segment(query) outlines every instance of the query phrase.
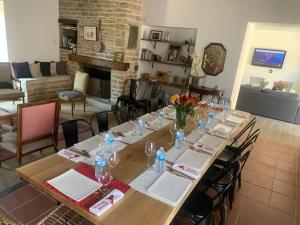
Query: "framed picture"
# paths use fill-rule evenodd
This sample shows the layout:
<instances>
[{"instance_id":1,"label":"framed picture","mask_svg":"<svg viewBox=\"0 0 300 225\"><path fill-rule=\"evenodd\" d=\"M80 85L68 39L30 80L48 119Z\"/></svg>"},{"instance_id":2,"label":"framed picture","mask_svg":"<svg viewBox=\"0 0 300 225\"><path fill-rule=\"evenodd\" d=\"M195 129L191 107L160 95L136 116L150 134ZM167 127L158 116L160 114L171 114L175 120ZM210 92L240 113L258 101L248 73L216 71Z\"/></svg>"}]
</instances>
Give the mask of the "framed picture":
<instances>
[{"instance_id":1,"label":"framed picture","mask_svg":"<svg viewBox=\"0 0 300 225\"><path fill-rule=\"evenodd\" d=\"M222 72L223 72L225 62L226 54L226 48L220 43L211 43L205 48L203 58L202 65L202 69L206 75L216 76Z\"/></svg>"},{"instance_id":2,"label":"framed picture","mask_svg":"<svg viewBox=\"0 0 300 225\"><path fill-rule=\"evenodd\" d=\"M114 61L123 62L124 62L124 52L114 52Z\"/></svg>"},{"instance_id":3,"label":"framed picture","mask_svg":"<svg viewBox=\"0 0 300 225\"><path fill-rule=\"evenodd\" d=\"M155 40L158 41L162 40L163 31L151 30L150 37L149 39L151 40Z\"/></svg>"},{"instance_id":4,"label":"framed picture","mask_svg":"<svg viewBox=\"0 0 300 225\"><path fill-rule=\"evenodd\" d=\"M97 37L97 27L93 26L84 26L83 35L84 40L87 40L96 41Z\"/></svg>"}]
</instances>

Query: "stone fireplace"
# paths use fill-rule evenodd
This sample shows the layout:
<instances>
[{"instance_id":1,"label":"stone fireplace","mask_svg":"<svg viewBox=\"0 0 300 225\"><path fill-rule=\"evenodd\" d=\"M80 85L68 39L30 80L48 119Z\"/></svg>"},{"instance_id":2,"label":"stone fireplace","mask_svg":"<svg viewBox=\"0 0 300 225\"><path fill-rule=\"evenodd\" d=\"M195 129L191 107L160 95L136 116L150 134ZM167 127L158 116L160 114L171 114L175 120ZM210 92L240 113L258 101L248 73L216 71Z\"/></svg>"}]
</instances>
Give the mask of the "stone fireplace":
<instances>
[{"instance_id":1,"label":"stone fireplace","mask_svg":"<svg viewBox=\"0 0 300 225\"><path fill-rule=\"evenodd\" d=\"M73 76L77 70L83 71L90 70L95 73L91 68L103 69L103 71L110 72L110 78L100 79L90 74L90 88L94 87L93 91L89 90L91 94L102 95L110 99L110 101L115 102L117 98L122 92L124 81L129 78L135 78L138 64L138 42L141 20L141 0L75 0L59 0L59 15L60 19L77 20L77 53L73 55L71 50L64 49L60 49L60 59L68 62L68 73ZM97 28L97 41L84 40L83 31L84 26L93 26ZM96 47L99 41L99 23L101 19L102 41L104 45L104 50L100 51ZM132 32L132 27L137 27L139 32ZM116 61L115 56L120 54L124 56L120 58ZM130 36L132 33L136 35L135 37ZM107 82L109 81L110 88L108 88ZM102 90L104 85L107 90ZM96 86L100 88L96 91ZM110 93L107 93L108 89Z\"/></svg>"},{"instance_id":2,"label":"stone fireplace","mask_svg":"<svg viewBox=\"0 0 300 225\"><path fill-rule=\"evenodd\" d=\"M93 67L91 66L83 66L83 71L88 73L89 75L89 81L88 85L87 94L94 97L104 99L110 99L111 89L111 69Z\"/></svg>"}]
</instances>

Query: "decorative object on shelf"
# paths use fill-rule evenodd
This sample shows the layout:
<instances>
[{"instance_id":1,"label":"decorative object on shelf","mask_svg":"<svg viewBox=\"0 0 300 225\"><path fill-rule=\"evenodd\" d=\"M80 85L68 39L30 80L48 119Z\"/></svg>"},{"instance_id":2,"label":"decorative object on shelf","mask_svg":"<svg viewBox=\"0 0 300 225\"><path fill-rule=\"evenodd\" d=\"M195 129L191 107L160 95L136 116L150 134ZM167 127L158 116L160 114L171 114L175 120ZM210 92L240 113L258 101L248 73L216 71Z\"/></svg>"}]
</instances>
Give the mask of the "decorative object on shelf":
<instances>
[{"instance_id":1,"label":"decorative object on shelf","mask_svg":"<svg viewBox=\"0 0 300 225\"><path fill-rule=\"evenodd\" d=\"M95 26L84 26L83 36L84 40L96 41L97 37L97 27Z\"/></svg>"},{"instance_id":2,"label":"decorative object on shelf","mask_svg":"<svg viewBox=\"0 0 300 225\"><path fill-rule=\"evenodd\" d=\"M149 80L150 78L150 74L148 73L141 73L140 77L142 78L140 79L144 79Z\"/></svg>"},{"instance_id":3,"label":"decorative object on shelf","mask_svg":"<svg viewBox=\"0 0 300 225\"><path fill-rule=\"evenodd\" d=\"M162 39L163 31L153 30L152 29L150 35L149 39L155 41L161 41Z\"/></svg>"},{"instance_id":4,"label":"decorative object on shelf","mask_svg":"<svg viewBox=\"0 0 300 225\"><path fill-rule=\"evenodd\" d=\"M269 83L270 82L265 79L262 79L260 84L261 88L261 90L264 90L265 88Z\"/></svg>"},{"instance_id":5,"label":"decorative object on shelf","mask_svg":"<svg viewBox=\"0 0 300 225\"><path fill-rule=\"evenodd\" d=\"M173 82L174 84L178 84L179 82L179 76L173 76Z\"/></svg>"},{"instance_id":6,"label":"decorative object on shelf","mask_svg":"<svg viewBox=\"0 0 300 225\"><path fill-rule=\"evenodd\" d=\"M114 61L120 62L124 62L124 52L114 52Z\"/></svg>"},{"instance_id":7,"label":"decorative object on shelf","mask_svg":"<svg viewBox=\"0 0 300 225\"><path fill-rule=\"evenodd\" d=\"M176 122L179 129L184 129L186 124L186 119L188 115L193 116L194 114L194 106L195 108L198 101L198 98L195 96L189 96L189 94L188 93L185 93L181 94L173 95L170 100L171 102L174 106L176 110Z\"/></svg>"},{"instance_id":8,"label":"decorative object on shelf","mask_svg":"<svg viewBox=\"0 0 300 225\"><path fill-rule=\"evenodd\" d=\"M181 45L177 44L170 44L169 46L167 58L167 61L172 62L179 62L180 55L181 49Z\"/></svg>"},{"instance_id":9,"label":"decorative object on shelf","mask_svg":"<svg viewBox=\"0 0 300 225\"><path fill-rule=\"evenodd\" d=\"M156 80L161 83L167 83L169 78L168 79L169 75L168 77L168 72L158 71L156 73Z\"/></svg>"},{"instance_id":10,"label":"decorative object on shelf","mask_svg":"<svg viewBox=\"0 0 300 225\"><path fill-rule=\"evenodd\" d=\"M287 82L282 81L278 81L273 83L273 87L272 89L274 90L281 91L285 89L288 89L288 85L289 86Z\"/></svg>"},{"instance_id":11,"label":"decorative object on shelf","mask_svg":"<svg viewBox=\"0 0 300 225\"><path fill-rule=\"evenodd\" d=\"M220 43L211 43L205 48L203 57L202 66L202 70L208 75L216 76L222 72L224 68L225 61L226 55L226 48Z\"/></svg>"},{"instance_id":12,"label":"decorative object on shelf","mask_svg":"<svg viewBox=\"0 0 300 225\"><path fill-rule=\"evenodd\" d=\"M170 33L169 32L165 32L164 37L163 41L164 39L164 41L169 42L170 40Z\"/></svg>"}]
</instances>

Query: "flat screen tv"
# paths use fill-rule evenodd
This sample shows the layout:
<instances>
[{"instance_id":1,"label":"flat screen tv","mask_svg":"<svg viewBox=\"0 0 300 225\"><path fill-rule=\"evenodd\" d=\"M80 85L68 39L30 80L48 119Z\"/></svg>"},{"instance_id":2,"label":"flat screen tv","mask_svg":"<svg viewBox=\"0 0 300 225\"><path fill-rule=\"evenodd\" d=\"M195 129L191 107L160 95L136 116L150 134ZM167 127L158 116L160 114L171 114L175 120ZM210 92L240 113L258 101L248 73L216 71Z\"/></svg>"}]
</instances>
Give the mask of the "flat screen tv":
<instances>
[{"instance_id":1,"label":"flat screen tv","mask_svg":"<svg viewBox=\"0 0 300 225\"><path fill-rule=\"evenodd\" d=\"M278 68L282 68L284 61L286 53L286 51L281 50L277 50L265 49L255 48L252 61L252 65L265 67Z\"/></svg>"}]
</instances>

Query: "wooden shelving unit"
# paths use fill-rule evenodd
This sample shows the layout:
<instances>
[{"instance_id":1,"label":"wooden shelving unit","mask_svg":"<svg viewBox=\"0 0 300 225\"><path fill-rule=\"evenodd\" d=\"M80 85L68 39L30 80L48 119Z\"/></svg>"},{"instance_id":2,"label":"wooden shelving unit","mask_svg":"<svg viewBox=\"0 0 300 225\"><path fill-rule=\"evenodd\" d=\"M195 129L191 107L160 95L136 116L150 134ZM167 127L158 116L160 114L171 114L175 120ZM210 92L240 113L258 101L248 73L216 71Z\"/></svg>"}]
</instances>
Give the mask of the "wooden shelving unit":
<instances>
[{"instance_id":1,"label":"wooden shelving unit","mask_svg":"<svg viewBox=\"0 0 300 225\"><path fill-rule=\"evenodd\" d=\"M181 63L170 62L162 61L147 60L145 59L138 59L141 61L152 63L152 68L155 63L169 65L183 67L189 68L192 66L190 65L189 65Z\"/></svg>"}]
</instances>

